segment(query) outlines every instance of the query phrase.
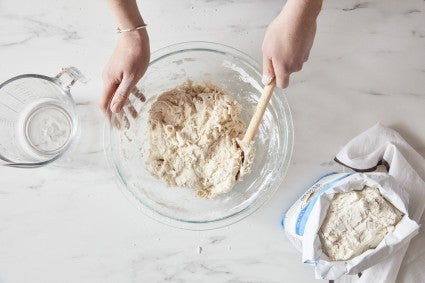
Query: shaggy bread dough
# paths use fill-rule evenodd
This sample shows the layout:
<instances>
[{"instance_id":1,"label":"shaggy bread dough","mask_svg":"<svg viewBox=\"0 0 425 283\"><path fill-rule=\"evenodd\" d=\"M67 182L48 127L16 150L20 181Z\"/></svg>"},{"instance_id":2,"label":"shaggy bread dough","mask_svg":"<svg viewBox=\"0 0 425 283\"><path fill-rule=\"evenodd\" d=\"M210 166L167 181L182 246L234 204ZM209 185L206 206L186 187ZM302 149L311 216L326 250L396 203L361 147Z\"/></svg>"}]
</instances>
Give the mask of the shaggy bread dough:
<instances>
[{"instance_id":1,"label":"shaggy bread dough","mask_svg":"<svg viewBox=\"0 0 425 283\"><path fill-rule=\"evenodd\" d=\"M152 175L163 180L170 186L186 187L196 190L199 196L209 198L230 191L238 180L251 170L251 166L254 156L254 152L251 145L244 146L244 158L236 140L242 137L245 131L245 126L240 116L241 105L221 89L211 84L197 85L190 81L184 84L161 94L153 104L149 113L150 147L148 159L148 167Z\"/></svg>"},{"instance_id":2,"label":"shaggy bread dough","mask_svg":"<svg viewBox=\"0 0 425 283\"><path fill-rule=\"evenodd\" d=\"M376 248L386 235L393 230L402 217L402 213L390 203L382 197L378 189L365 186L362 190L355 190L345 193L336 193L328 209L327 215L320 229L319 234L322 245L322 249L329 258L334 261L343 260L348 260L365 252L366 250Z\"/></svg>"}]
</instances>

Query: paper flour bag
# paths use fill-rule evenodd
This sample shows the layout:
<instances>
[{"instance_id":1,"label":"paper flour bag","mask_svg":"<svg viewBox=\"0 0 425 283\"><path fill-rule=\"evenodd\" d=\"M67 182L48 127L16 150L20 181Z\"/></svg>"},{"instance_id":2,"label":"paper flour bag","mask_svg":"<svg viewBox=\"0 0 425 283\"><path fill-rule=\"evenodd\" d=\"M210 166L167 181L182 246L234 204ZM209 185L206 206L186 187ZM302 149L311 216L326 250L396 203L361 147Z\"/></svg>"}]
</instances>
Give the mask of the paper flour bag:
<instances>
[{"instance_id":1,"label":"paper flour bag","mask_svg":"<svg viewBox=\"0 0 425 283\"><path fill-rule=\"evenodd\" d=\"M357 274L381 261L406 244L418 233L419 225L408 217L408 196L397 184L393 177L385 173L378 173L332 173L324 176L308 189L285 214L282 221L282 225L288 237L295 247L302 252L302 262L315 266L316 278L331 279L336 279L345 274Z\"/></svg>"}]
</instances>

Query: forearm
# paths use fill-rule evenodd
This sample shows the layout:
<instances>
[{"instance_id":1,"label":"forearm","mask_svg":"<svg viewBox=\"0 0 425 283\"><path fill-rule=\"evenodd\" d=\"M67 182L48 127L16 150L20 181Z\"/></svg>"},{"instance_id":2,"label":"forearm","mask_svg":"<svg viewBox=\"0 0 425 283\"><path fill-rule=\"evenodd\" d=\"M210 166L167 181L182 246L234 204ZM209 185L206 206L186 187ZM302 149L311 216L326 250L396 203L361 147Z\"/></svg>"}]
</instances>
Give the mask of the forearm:
<instances>
[{"instance_id":1,"label":"forearm","mask_svg":"<svg viewBox=\"0 0 425 283\"><path fill-rule=\"evenodd\" d=\"M269 84L274 77L277 86L281 88L286 88L289 83L289 76L293 73L301 70L303 65L308 59L310 51L312 47L316 30L316 20L322 5L322 0L287 0L279 15L271 22L266 31L262 47L263 57L263 84Z\"/></svg>"},{"instance_id":2,"label":"forearm","mask_svg":"<svg viewBox=\"0 0 425 283\"><path fill-rule=\"evenodd\" d=\"M116 20L117 24L119 28L124 29L133 28L144 24L143 19L139 11L136 0L108 0L109 5Z\"/></svg>"},{"instance_id":3,"label":"forearm","mask_svg":"<svg viewBox=\"0 0 425 283\"><path fill-rule=\"evenodd\" d=\"M304 21L309 20L313 20L314 22L317 18L320 12L322 5L323 0L288 0L284 6L283 9L290 9L294 13L298 15L298 17Z\"/></svg>"}]
</instances>

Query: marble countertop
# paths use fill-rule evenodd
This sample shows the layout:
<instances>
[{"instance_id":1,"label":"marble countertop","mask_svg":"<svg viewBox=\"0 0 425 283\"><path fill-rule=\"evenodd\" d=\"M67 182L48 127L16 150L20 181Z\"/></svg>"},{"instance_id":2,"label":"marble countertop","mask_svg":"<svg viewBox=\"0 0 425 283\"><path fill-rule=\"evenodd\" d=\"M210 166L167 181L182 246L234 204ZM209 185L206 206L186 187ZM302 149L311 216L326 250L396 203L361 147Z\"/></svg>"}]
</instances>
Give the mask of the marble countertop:
<instances>
[{"instance_id":1,"label":"marble countertop","mask_svg":"<svg viewBox=\"0 0 425 283\"><path fill-rule=\"evenodd\" d=\"M76 84L72 91L78 106L82 132L78 146L59 161L43 168L27 170L0 167L0 283L29 282L315 282L313 269L301 263L301 255L293 248L285 237L280 224L281 215L302 192L318 177L325 173L342 169L332 161L337 151L351 138L379 121L398 130L418 152L425 156L425 2L421 0L398 1L394 0L376 1L326 0L319 19L317 35L310 59L301 72L294 75L286 92L293 113L295 132L294 153L287 176L276 195L254 214L236 224L217 230L197 232L174 229L151 220L131 205L117 187L103 152L103 119L98 107L102 84L101 72L115 44L115 25L104 1L60 1L54 0L32 1L0 1L0 82L24 72L54 75L63 67L71 65L78 67L90 79L86 85ZM267 25L280 9L281 1L271 0L215 0L139 1L150 32L152 51L176 42L195 40L213 41L233 46L247 53L260 62L262 38Z\"/></svg>"}]
</instances>

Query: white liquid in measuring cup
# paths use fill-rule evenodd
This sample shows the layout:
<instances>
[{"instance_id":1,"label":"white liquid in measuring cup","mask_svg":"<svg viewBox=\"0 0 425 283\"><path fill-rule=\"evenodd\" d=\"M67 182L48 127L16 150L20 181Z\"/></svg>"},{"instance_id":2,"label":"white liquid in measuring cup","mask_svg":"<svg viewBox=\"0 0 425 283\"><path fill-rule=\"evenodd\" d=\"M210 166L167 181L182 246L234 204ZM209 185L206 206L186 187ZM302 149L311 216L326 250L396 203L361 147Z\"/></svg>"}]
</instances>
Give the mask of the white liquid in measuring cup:
<instances>
[{"instance_id":1,"label":"white liquid in measuring cup","mask_svg":"<svg viewBox=\"0 0 425 283\"><path fill-rule=\"evenodd\" d=\"M73 128L73 121L69 113L55 100L43 100L29 106L21 117L21 127L19 127L19 139L24 151L35 158L46 157L57 154L59 152L67 145L72 134Z\"/></svg>"}]
</instances>

